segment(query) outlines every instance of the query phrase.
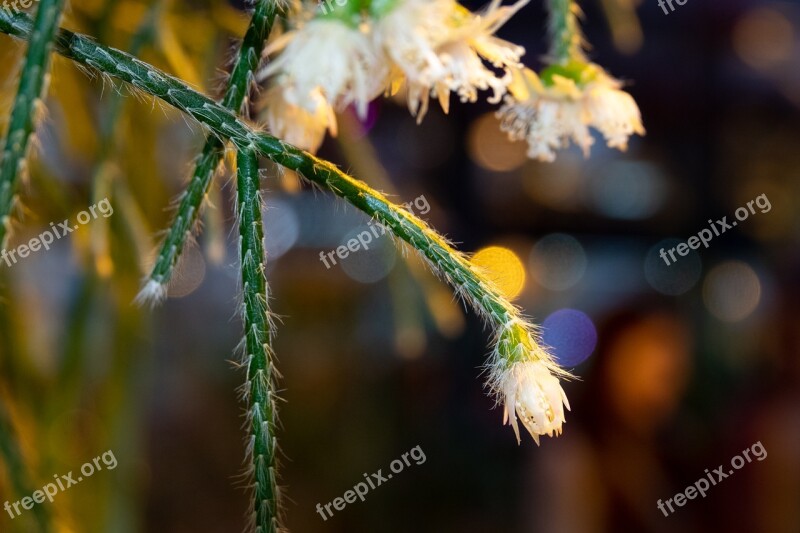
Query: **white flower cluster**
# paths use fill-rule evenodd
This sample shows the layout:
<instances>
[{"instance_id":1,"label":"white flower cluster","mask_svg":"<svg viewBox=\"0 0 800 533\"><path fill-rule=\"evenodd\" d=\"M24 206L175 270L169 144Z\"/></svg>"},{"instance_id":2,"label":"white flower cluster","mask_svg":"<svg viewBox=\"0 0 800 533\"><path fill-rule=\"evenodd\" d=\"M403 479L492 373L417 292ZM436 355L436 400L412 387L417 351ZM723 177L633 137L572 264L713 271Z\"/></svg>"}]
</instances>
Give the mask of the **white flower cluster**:
<instances>
[{"instance_id":1,"label":"white flower cluster","mask_svg":"<svg viewBox=\"0 0 800 533\"><path fill-rule=\"evenodd\" d=\"M335 112L353 105L362 118L366 115L369 102L383 94L394 94L404 82L407 86L409 109L420 121L427 112L431 95L448 111L450 93L456 93L462 102L476 102L479 91L492 90L491 102L499 104L512 80L510 68L521 68L522 47L495 37L494 33L530 0L519 0L511 6L501 6L502 0L494 0L480 13L469 12L454 0L395 0L382 3L384 13L360 16L356 19L330 16L318 16L271 42L264 53L268 56L277 55L259 72L258 79L271 85L265 98L265 116L272 133L291 143L312 151L318 149L327 130L336 134Z\"/></svg>"},{"instance_id":2,"label":"white flower cluster","mask_svg":"<svg viewBox=\"0 0 800 533\"><path fill-rule=\"evenodd\" d=\"M497 114L501 121L501 129L509 134L511 140L526 140L529 146L528 157L549 162L555 160L555 150L568 147L572 140L587 156L594 140L588 128L593 127L603 135L609 147L626 150L629 136L634 134L643 135L644 131L638 106L631 96L620 89L622 84L607 74L598 66L591 64L577 64L561 73L551 73L549 84L545 84L539 76L529 69L514 71L514 82L509 88L510 95L506 96L504 105Z\"/></svg>"},{"instance_id":3,"label":"white flower cluster","mask_svg":"<svg viewBox=\"0 0 800 533\"><path fill-rule=\"evenodd\" d=\"M545 67L541 77L520 63L525 48L495 37L495 33L530 0L518 0L509 6L495 0L479 13L471 12L453 0L348 0L340 10L314 17L272 41L264 53L272 58L257 77L269 85L264 101L264 116L272 133L290 143L312 152L318 149L327 131L336 136L336 113L352 105L363 120L370 102L379 96L394 94L405 84L409 110L420 122L428 111L431 96L448 112L451 92L463 102L476 103L479 91L490 91L489 103L505 102L497 115L510 139L528 141L528 157L542 161L554 161L556 151L574 142L587 155L594 140L590 128L598 129L610 147L625 150L630 135L644 133L638 106L629 94L621 90L622 84L576 51L571 59Z\"/></svg>"}]
</instances>

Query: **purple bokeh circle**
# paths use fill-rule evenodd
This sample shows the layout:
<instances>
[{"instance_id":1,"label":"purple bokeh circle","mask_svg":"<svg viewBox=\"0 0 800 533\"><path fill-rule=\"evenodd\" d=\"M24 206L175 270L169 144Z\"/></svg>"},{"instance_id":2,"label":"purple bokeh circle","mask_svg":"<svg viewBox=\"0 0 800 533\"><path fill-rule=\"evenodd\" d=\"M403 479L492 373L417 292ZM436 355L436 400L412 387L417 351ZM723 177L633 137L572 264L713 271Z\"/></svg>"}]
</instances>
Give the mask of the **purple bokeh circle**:
<instances>
[{"instance_id":1,"label":"purple bokeh circle","mask_svg":"<svg viewBox=\"0 0 800 533\"><path fill-rule=\"evenodd\" d=\"M545 344L550 347L557 362L563 367L570 368L579 365L591 355L597 343L597 331L591 319L583 312L572 309L561 309L548 316L542 325L542 337Z\"/></svg>"}]
</instances>

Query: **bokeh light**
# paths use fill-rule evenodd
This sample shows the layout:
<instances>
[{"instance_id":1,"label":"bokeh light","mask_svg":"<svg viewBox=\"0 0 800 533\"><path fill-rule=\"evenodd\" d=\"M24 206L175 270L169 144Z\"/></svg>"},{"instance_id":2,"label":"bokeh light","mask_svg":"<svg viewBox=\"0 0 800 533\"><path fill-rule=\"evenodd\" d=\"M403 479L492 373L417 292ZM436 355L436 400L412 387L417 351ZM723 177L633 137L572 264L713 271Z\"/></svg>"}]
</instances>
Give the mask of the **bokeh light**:
<instances>
[{"instance_id":1,"label":"bokeh light","mask_svg":"<svg viewBox=\"0 0 800 533\"><path fill-rule=\"evenodd\" d=\"M711 270L704 281L703 290L703 298L705 305L709 312L719 319L726 322L738 322L748 317L757 307L761 298L761 284L758 276L750 266L740 261L730 261L720 264Z\"/></svg>"},{"instance_id":2,"label":"bokeh light","mask_svg":"<svg viewBox=\"0 0 800 533\"><path fill-rule=\"evenodd\" d=\"M666 198L667 186L663 173L654 164L619 159L610 161L601 166L590 180L590 195L593 206L600 213L612 218L632 220L645 219L655 214L662 206Z\"/></svg>"},{"instance_id":3,"label":"bokeh light","mask_svg":"<svg viewBox=\"0 0 800 533\"><path fill-rule=\"evenodd\" d=\"M283 255L297 242L300 232L300 223L294 208L291 204L279 198L270 198L266 200L262 216L266 230L264 236L265 246L269 260L273 260Z\"/></svg>"},{"instance_id":4,"label":"bokeh light","mask_svg":"<svg viewBox=\"0 0 800 533\"><path fill-rule=\"evenodd\" d=\"M519 295L525 286L526 276L524 265L518 256L510 249L498 246L491 246L479 250L473 257L473 262L484 269L489 277L507 298L514 299Z\"/></svg>"},{"instance_id":5,"label":"bokeh light","mask_svg":"<svg viewBox=\"0 0 800 533\"><path fill-rule=\"evenodd\" d=\"M374 233L370 231L369 226L360 226L349 232L339 244L347 249L347 256L343 258L336 257L346 275L358 282L367 284L376 282L386 277L396 265L397 251L392 239L385 235L367 241L366 234L374 238Z\"/></svg>"},{"instance_id":6,"label":"bokeh light","mask_svg":"<svg viewBox=\"0 0 800 533\"><path fill-rule=\"evenodd\" d=\"M560 212L574 212L583 208L583 198L585 182L582 172L585 163L582 157L571 152L563 152L554 163L546 165L529 165L523 168L523 187L527 194L538 203Z\"/></svg>"},{"instance_id":7,"label":"bokeh light","mask_svg":"<svg viewBox=\"0 0 800 533\"><path fill-rule=\"evenodd\" d=\"M552 354L560 365L568 368L577 366L590 356L597 344L597 331L591 319L583 312L573 309L561 309L548 316L542 324L542 339L545 344L552 348Z\"/></svg>"},{"instance_id":8,"label":"bokeh light","mask_svg":"<svg viewBox=\"0 0 800 533\"><path fill-rule=\"evenodd\" d=\"M507 172L518 168L526 162L526 142L511 142L506 135L500 131L500 122L493 113L486 113L473 122L468 133L468 141L469 155L475 163L486 169L498 172Z\"/></svg>"},{"instance_id":9,"label":"bokeh light","mask_svg":"<svg viewBox=\"0 0 800 533\"><path fill-rule=\"evenodd\" d=\"M786 62L791 58L793 45L794 34L791 22L780 11L770 8L758 8L749 12L740 19L733 30L733 43L735 51L743 61L752 67L761 70L766 70Z\"/></svg>"},{"instance_id":10,"label":"bokeh light","mask_svg":"<svg viewBox=\"0 0 800 533\"><path fill-rule=\"evenodd\" d=\"M555 233L546 236L539 240L532 249L529 262L532 274L540 285L550 290L559 291L567 290L579 282L586 272L587 262L586 255L583 247L578 240L567 234Z\"/></svg>"},{"instance_id":11,"label":"bokeh light","mask_svg":"<svg viewBox=\"0 0 800 533\"><path fill-rule=\"evenodd\" d=\"M171 281L170 281L168 294L170 298L179 298L187 296L192 293L201 285L206 273L206 262L204 257L200 250L195 246L187 246L184 250L176 270Z\"/></svg>"},{"instance_id":12,"label":"bokeh light","mask_svg":"<svg viewBox=\"0 0 800 533\"><path fill-rule=\"evenodd\" d=\"M645 278L652 287L659 292L666 295L675 296L682 294L690 290L699 281L702 271L702 264L699 256L695 250L690 250L688 255L682 257L675 253L676 261L672 261L668 254L669 250L685 241L674 239L666 239L655 245L647 252L644 263ZM661 248L666 252L669 264L660 256Z\"/></svg>"}]
</instances>

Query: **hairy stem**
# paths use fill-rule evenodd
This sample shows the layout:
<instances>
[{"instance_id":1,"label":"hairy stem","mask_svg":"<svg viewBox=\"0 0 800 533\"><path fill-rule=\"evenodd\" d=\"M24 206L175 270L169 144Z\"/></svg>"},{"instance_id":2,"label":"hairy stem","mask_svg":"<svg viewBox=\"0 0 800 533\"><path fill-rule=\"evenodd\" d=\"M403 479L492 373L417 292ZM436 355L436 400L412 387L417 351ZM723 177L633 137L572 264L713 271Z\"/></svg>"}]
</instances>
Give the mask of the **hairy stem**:
<instances>
[{"instance_id":1,"label":"hairy stem","mask_svg":"<svg viewBox=\"0 0 800 533\"><path fill-rule=\"evenodd\" d=\"M198 159L189 185L182 195L176 214L158 253L154 266L147 280L151 285L142 294L143 298L162 298L165 293L164 286L169 280L187 241L191 236L214 175L222 159L224 151L224 140L210 134ZM269 35L276 16L276 0L258 0L248 29L236 58L222 103L225 108L238 113L245 104L254 80L254 72L258 66L265 43Z\"/></svg>"},{"instance_id":2,"label":"hairy stem","mask_svg":"<svg viewBox=\"0 0 800 533\"><path fill-rule=\"evenodd\" d=\"M581 12L580 8L575 0L548 0L547 6L549 13L550 59L556 64L565 64L571 60L585 61L585 56L582 48L583 44L583 39L578 18Z\"/></svg>"},{"instance_id":3,"label":"hairy stem","mask_svg":"<svg viewBox=\"0 0 800 533\"><path fill-rule=\"evenodd\" d=\"M243 364L248 374L243 394L248 402L249 451L253 476L254 501L252 510L255 522L255 530L259 533L273 533L278 531L278 492L276 476L275 402L273 392L274 383L271 344L271 326L268 307L268 288L265 275L265 257L261 211L258 160L254 150L240 150L237 155L237 209L240 237L240 263L243 298L242 314L245 331Z\"/></svg>"},{"instance_id":4,"label":"hairy stem","mask_svg":"<svg viewBox=\"0 0 800 533\"><path fill-rule=\"evenodd\" d=\"M43 99L46 92L51 49L64 5L64 0L41 0L33 24L27 52L22 70L17 94L14 102L4 148L0 158L0 248L5 247L11 227L11 214L15 204L19 178L23 171L31 135L34 130L38 104Z\"/></svg>"},{"instance_id":5,"label":"hairy stem","mask_svg":"<svg viewBox=\"0 0 800 533\"><path fill-rule=\"evenodd\" d=\"M141 90L185 112L220 137L229 139L239 151L254 151L289 169L296 171L315 184L330 190L370 216L376 218L396 235L421 253L436 271L446 279L476 310L496 327L505 327L519 317L518 310L499 293L493 285L467 258L457 251L441 236L420 219L387 199L384 195L338 169L334 164L316 157L265 133L256 131L223 107L188 87L181 81L119 50L99 45L88 38L62 29L57 40L57 51L66 57L132 84ZM30 31L30 20L24 15L9 16L0 11L0 32L26 39Z\"/></svg>"}]
</instances>

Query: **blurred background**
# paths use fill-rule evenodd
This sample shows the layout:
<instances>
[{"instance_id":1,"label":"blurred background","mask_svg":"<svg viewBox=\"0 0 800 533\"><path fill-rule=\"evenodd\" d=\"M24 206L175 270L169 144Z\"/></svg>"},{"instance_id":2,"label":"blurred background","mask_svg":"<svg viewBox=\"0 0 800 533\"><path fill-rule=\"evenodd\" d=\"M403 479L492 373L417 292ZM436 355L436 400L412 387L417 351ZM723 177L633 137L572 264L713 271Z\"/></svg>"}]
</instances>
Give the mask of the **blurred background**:
<instances>
[{"instance_id":1,"label":"blurred background","mask_svg":"<svg viewBox=\"0 0 800 533\"><path fill-rule=\"evenodd\" d=\"M319 258L368 228L365 216L264 162L265 219L273 309L281 318L275 347L281 372L280 439L288 528L301 532L524 532L687 531L800 533L800 149L800 3L745 0L690 0L666 16L654 0L582 1L591 58L625 81L641 108L647 133L622 154L596 143L588 160L575 150L561 152L553 165L527 161L525 144L507 142L489 105L453 105L449 117L434 108L418 127L401 102L379 101L365 124L343 114L339 139L328 139L320 153L401 202L417 201L413 209L492 272L502 289L537 322L561 362L580 378L564 385L573 407L561 438L518 444L492 399L486 396L480 368L488 354L489 333L415 257L385 238L327 268ZM120 464L60 493L49 508L60 532L234 532L244 528L242 405L235 391L245 377L231 365L242 329L236 313L237 274L230 174L215 181L197 244L187 251L166 304L152 311L131 304L170 213L167 208L183 187L203 141L202 130L168 108L88 76L64 59L55 60L47 109L22 195L26 212L11 245L15 246L108 196L115 210L0 274L0 401L5 427L14 429L34 489L111 449ZM84 0L72 3L65 25L127 50L218 97L228 59L248 21L240 5L218 1ZM759 441L767 453L666 518L656 506ZM668 267L658 250L672 247L763 194L772 205ZM314 511L418 445L427 457L325 521ZM499 33L527 47L526 63L537 69L544 51L544 11L534 1ZM0 128L5 132L23 46L0 35ZM0 531L34 531L31 512L17 519L0 516ZM0 461L0 502L22 498L8 487L9 465Z\"/></svg>"}]
</instances>

